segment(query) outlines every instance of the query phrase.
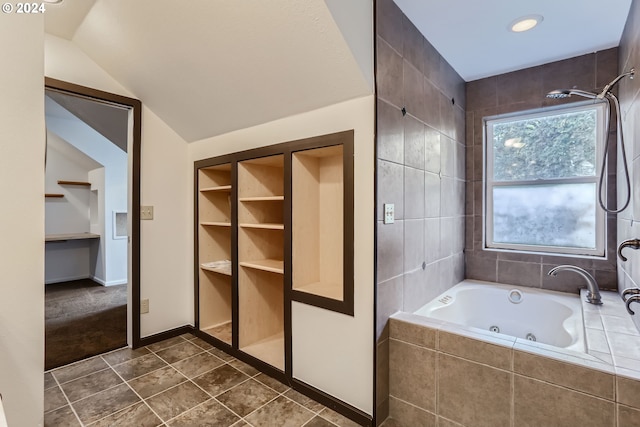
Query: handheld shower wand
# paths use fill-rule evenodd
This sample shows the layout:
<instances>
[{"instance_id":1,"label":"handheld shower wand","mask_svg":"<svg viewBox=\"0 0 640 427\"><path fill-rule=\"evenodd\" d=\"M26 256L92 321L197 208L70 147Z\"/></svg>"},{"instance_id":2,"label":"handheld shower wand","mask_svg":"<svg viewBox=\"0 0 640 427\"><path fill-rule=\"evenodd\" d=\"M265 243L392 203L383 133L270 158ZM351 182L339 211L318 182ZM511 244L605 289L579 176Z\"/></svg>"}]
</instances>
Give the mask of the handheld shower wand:
<instances>
[{"instance_id":1,"label":"handheld shower wand","mask_svg":"<svg viewBox=\"0 0 640 427\"><path fill-rule=\"evenodd\" d=\"M631 68L629 71L618 76L605 86L602 91L598 94L578 89L560 89L549 92L546 96L555 99L560 99L569 97L575 95L590 99L606 101L606 110L605 125L603 129L605 144L598 189L598 200L601 207L606 213L618 213L624 210L630 202L631 194L631 188L630 179L626 157L623 132L621 122L621 114L619 100L611 91L616 84L623 78L627 76L633 80L635 73L635 68ZM625 177L627 193L625 201L620 209L609 209L602 198L602 191L608 156L609 140L609 127L611 112L611 105L612 101L616 110L616 125L617 135L620 142L623 168Z\"/></svg>"}]
</instances>

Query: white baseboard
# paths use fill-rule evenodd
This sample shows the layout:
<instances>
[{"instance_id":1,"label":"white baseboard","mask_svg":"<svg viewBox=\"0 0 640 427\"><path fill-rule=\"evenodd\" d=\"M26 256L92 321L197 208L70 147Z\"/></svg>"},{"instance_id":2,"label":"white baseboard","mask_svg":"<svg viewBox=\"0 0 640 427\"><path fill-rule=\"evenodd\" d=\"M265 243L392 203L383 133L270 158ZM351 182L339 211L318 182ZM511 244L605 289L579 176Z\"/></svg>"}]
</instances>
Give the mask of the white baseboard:
<instances>
[{"instance_id":1,"label":"white baseboard","mask_svg":"<svg viewBox=\"0 0 640 427\"><path fill-rule=\"evenodd\" d=\"M49 279L45 279L45 285L52 284L60 283L70 281L85 279L90 279L95 280L94 278L89 275L82 275L78 276L72 276L57 278Z\"/></svg>"},{"instance_id":2,"label":"white baseboard","mask_svg":"<svg viewBox=\"0 0 640 427\"><path fill-rule=\"evenodd\" d=\"M91 279L100 284L104 286L111 286L120 285L128 283L127 279L122 279L109 281L105 281L97 277L93 276L92 275Z\"/></svg>"}]
</instances>

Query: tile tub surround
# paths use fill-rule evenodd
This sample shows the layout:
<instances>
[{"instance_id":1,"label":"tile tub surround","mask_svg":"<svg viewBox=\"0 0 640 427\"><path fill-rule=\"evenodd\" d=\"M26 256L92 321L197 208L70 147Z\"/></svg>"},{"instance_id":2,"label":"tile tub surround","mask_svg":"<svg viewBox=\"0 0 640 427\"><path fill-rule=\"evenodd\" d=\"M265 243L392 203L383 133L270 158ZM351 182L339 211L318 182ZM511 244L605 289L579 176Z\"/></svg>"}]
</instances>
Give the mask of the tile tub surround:
<instances>
[{"instance_id":1,"label":"tile tub surround","mask_svg":"<svg viewBox=\"0 0 640 427\"><path fill-rule=\"evenodd\" d=\"M186 334L135 350L125 348L45 372L45 406L44 427L61 426L150 426L266 426L353 427L357 424L292 389L190 334Z\"/></svg>"},{"instance_id":2,"label":"tile tub surround","mask_svg":"<svg viewBox=\"0 0 640 427\"><path fill-rule=\"evenodd\" d=\"M566 350L474 328L464 327L408 313L397 313L390 319L389 360L390 418L399 426L433 426L500 427L540 426L569 427L627 427L640 426L640 332L627 329L629 318L619 297L614 292L604 292L604 305L599 307L583 303L587 329L603 333L595 351L589 354Z\"/></svg>"}]
</instances>

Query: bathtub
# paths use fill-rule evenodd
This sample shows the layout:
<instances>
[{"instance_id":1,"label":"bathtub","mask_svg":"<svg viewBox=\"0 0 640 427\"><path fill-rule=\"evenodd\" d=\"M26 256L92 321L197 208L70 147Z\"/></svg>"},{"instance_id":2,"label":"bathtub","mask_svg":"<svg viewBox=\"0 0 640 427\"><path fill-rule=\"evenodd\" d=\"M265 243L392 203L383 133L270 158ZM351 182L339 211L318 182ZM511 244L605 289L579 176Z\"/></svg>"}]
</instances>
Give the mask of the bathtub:
<instances>
[{"instance_id":1,"label":"bathtub","mask_svg":"<svg viewBox=\"0 0 640 427\"><path fill-rule=\"evenodd\" d=\"M464 280L414 312L414 314L434 319L501 334L586 353L584 324L580 296L538 289L471 280Z\"/></svg>"}]
</instances>

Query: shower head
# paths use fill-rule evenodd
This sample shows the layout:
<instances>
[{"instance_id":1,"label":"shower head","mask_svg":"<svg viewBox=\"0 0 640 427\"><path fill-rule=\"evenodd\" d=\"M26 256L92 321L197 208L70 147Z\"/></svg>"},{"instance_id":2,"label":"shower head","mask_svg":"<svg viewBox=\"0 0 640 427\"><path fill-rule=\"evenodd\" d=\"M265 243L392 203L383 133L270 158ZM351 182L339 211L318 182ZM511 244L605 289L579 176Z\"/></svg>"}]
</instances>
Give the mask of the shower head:
<instances>
[{"instance_id":1,"label":"shower head","mask_svg":"<svg viewBox=\"0 0 640 427\"><path fill-rule=\"evenodd\" d=\"M559 90L554 90L545 95L549 98L560 99L569 97L573 95L581 96L587 98L591 99L595 99L599 97L597 94L577 89L557 89Z\"/></svg>"},{"instance_id":2,"label":"shower head","mask_svg":"<svg viewBox=\"0 0 640 427\"><path fill-rule=\"evenodd\" d=\"M557 90L550 91L546 96L549 98L557 99L561 99L566 98L571 96L570 91L557 89Z\"/></svg>"},{"instance_id":3,"label":"shower head","mask_svg":"<svg viewBox=\"0 0 640 427\"><path fill-rule=\"evenodd\" d=\"M629 71L618 76L608 84L606 85L601 93L597 95L599 99L603 99L606 95L618 82L618 81L627 76L628 76L632 79L634 78L635 72L635 68L631 68Z\"/></svg>"}]
</instances>

